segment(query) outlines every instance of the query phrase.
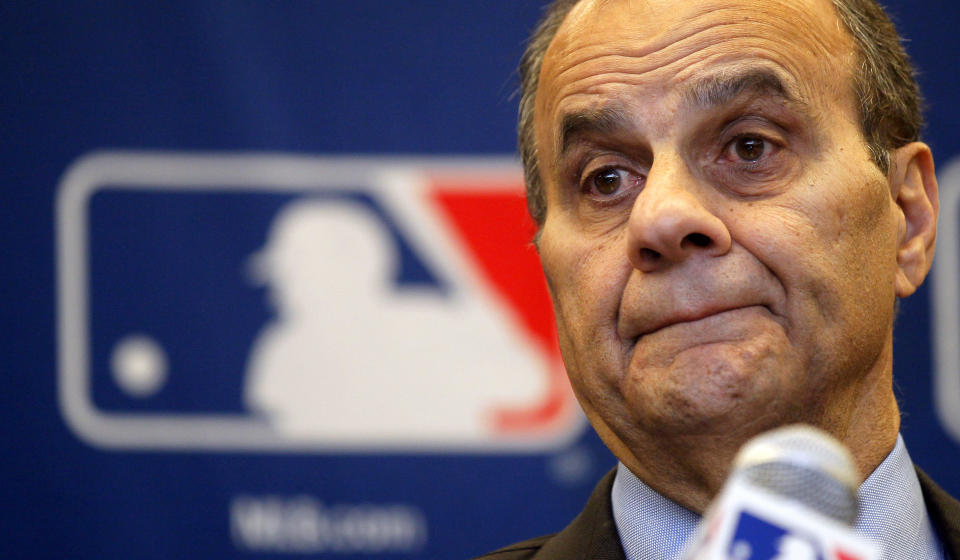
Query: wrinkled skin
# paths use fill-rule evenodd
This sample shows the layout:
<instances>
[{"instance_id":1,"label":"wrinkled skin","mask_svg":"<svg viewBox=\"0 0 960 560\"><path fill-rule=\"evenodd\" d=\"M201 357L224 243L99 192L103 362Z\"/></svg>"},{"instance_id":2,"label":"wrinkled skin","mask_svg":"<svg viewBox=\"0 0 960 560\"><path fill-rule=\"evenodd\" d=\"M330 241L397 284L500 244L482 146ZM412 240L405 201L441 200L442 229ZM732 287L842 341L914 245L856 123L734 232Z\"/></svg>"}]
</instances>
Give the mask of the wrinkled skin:
<instances>
[{"instance_id":1,"label":"wrinkled skin","mask_svg":"<svg viewBox=\"0 0 960 560\"><path fill-rule=\"evenodd\" d=\"M706 1L637 0L583 1L567 17L544 58L535 110L535 133L548 207L537 245L554 302L563 356L575 391L591 423L622 462L655 489L700 512L722 484L735 451L748 437L782 424L805 421L827 429L850 447L864 477L892 450L900 423L892 388L892 327L895 299L911 294L926 276L933 253L937 201L932 159L928 147L916 142L895 151L893 170L886 175L872 162L859 128L852 90L853 46L827 0Z\"/></svg>"}]
</instances>

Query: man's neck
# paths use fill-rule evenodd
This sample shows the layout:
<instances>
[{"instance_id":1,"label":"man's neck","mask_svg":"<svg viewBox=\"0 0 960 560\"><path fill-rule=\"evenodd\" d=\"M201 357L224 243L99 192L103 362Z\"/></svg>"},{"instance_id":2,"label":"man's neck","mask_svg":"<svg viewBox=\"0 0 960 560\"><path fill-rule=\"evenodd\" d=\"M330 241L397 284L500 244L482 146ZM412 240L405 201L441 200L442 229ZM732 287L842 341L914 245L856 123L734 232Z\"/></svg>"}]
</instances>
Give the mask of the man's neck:
<instances>
[{"instance_id":1,"label":"man's neck","mask_svg":"<svg viewBox=\"0 0 960 560\"><path fill-rule=\"evenodd\" d=\"M692 511L702 513L717 494L727 477L735 455L747 440L768 428L744 427L717 434L700 434L653 438L651 446L635 445L629 448L610 434L600 434L621 461L638 477L656 491ZM886 391L869 389L860 392L861 397L856 406L814 424L840 440L852 453L862 481L883 461L894 447L899 431L899 412L892 390L889 386Z\"/></svg>"}]
</instances>

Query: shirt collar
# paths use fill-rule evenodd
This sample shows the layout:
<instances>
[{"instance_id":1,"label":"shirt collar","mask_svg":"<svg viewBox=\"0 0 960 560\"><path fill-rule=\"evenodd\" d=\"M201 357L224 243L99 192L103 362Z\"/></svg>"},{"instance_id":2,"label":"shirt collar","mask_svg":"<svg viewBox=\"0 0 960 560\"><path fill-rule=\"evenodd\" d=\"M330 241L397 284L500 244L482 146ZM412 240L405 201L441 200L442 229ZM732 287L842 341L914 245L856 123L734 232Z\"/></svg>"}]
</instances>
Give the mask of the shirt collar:
<instances>
[{"instance_id":1,"label":"shirt collar","mask_svg":"<svg viewBox=\"0 0 960 560\"><path fill-rule=\"evenodd\" d=\"M856 533L880 545L883 551L882 560L944 559L942 547L933 530L927 513L918 479L902 438L898 436L894 449L859 488L860 510L853 528ZM696 529L700 516L661 495L641 482L625 465L619 463L611 494L614 519L627 560L672 560L680 557L684 545Z\"/></svg>"},{"instance_id":2,"label":"shirt collar","mask_svg":"<svg viewBox=\"0 0 960 560\"><path fill-rule=\"evenodd\" d=\"M700 520L700 516L656 492L635 476L623 463L619 463L611 492L612 506L615 523L627 560L665 560L679 558L685 542L690 538Z\"/></svg>"},{"instance_id":3,"label":"shirt collar","mask_svg":"<svg viewBox=\"0 0 960 560\"><path fill-rule=\"evenodd\" d=\"M856 533L880 545L883 551L882 558L886 559L945 558L941 545L933 530L926 508L917 475L902 438L898 436L894 449L860 487L858 493L860 508L854 527Z\"/></svg>"}]
</instances>

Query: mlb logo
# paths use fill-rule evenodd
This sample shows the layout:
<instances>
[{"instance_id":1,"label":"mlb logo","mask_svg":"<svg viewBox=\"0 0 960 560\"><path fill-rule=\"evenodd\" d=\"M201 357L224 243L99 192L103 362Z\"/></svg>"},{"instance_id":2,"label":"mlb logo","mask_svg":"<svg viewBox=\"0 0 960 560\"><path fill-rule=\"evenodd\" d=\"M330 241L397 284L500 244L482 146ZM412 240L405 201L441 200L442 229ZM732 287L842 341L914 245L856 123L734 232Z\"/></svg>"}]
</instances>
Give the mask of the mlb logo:
<instances>
[{"instance_id":1,"label":"mlb logo","mask_svg":"<svg viewBox=\"0 0 960 560\"><path fill-rule=\"evenodd\" d=\"M61 410L69 426L85 441L104 447L176 450L331 451L425 450L438 451L542 451L563 447L581 434L585 424L568 386L556 343L551 308L531 239L534 231L525 213L521 173L514 160L483 158L400 159L126 153L103 153L80 159L64 176L58 196L59 393Z\"/></svg>"},{"instance_id":2,"label":"mlb logo","mask_svg":"<svg viewBox=\"0 0 960 560\"><path fill-rule=\"evenodd\" d=\"M729 559L744 560L825 560L815 539L793 533L783 527L770 522L747 511L742 511L738 518L728 552Z\"/></svg>"},{"instance_id":3,"label":"mlb logo","mask_svg":"<svg viewBox=\"0 0 960 560\"><path fill-rule=\"evenodd\" d=\"M689 544L683 558L702 560L878 560L879 547L852 532L851 528L807 506L741 481L735 480L727 485L706 515L707 523Z\"/></svg>"},{"instance_id":4,"label":"mlb logo","mask_svg":"<svg viewBox=\"0 0 960 560\"><path fill-rule=\"evenodd\" d=\"M867 560L867 553L857 551L854 547L859 547L859 543L852 545L837 543L844 538L824 539L822 526L818 526L815 522L805 528L810 532L805 532L802 524L783 525L744 510L738 516L727 556L731 560Z\"/></svg>"}]
</instances>

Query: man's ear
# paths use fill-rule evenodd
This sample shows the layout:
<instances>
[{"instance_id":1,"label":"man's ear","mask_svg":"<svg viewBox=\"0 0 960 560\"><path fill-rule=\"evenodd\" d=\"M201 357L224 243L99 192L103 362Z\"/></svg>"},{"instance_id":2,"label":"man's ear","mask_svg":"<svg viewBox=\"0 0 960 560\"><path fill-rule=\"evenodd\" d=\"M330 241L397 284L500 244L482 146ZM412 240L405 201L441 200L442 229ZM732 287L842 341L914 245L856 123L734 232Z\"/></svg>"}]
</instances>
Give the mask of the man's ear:
<instances>
[{"instance_id":1,"label":"man's ear","mask_svg":"<svg viewBox=\"0 0 960 560\"><path fill-rule=\"evenodd\" d=\"M898 268L895 280L895 294L901 298L911 295L924 280L931 267L935 247L937 216L939 207L938 188L933 159L930 148L922 142L913 142L891 152L891 168L889 176L891 191L904 218L904 226L900 232L897 253Z\"/></svg>"}]
</instances>

